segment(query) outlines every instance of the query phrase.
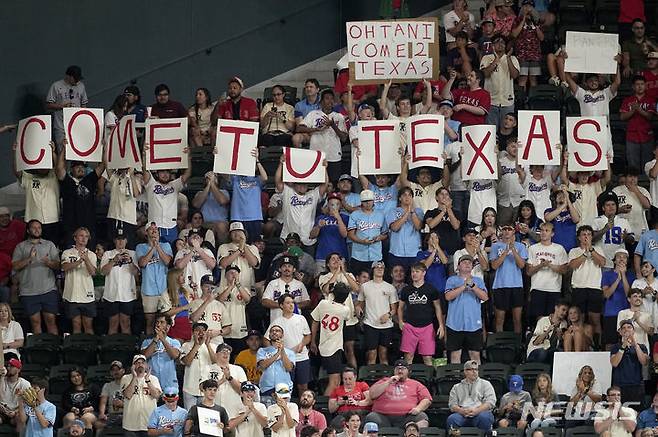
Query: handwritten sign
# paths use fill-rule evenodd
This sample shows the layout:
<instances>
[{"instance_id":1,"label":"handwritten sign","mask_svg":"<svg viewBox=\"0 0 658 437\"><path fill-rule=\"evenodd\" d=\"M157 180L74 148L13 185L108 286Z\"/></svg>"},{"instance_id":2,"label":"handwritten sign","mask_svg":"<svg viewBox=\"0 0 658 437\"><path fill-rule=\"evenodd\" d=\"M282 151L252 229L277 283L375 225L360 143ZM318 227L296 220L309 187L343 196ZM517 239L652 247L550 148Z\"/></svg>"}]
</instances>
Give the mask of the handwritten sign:
<instances>
[{"instance_id":1,"label":"handwritten sign","mask_svg":"<svg viewBox=\"0 0 658 437\"><path fill-rule=\"evenodd\" d=\"M147 119L145 125L145 143L149 145L148 151L146 154L146 170L161 170L187 168L188 164L187 154L184 151L188 144L187 140L188 128L188 118L172 118L170 119Z\"/></svg>"},{"instance_id":2,"label":"handwritten sign","mask_svg":"<svg viewBox=\"0 0 658 437\"><path fill-rule=\"evenodd\" d=\"M104 128L103 109L99 108L68 108L63 108L63 120L65 128L65 134L67 141L65 153L66 159L71 160L79 160L89 162L98 162L102 161L103 155L103 136Z\"/></svg>"},{"instance_id":3,"label":"handwritten sign","mask_svg":"<svg viewBox=\"0 0 658 437\"><path fill-rule=\"evenodd\" d=\"M518 156L519 164L524 165L560 165L560 150L556 147L560 142L560 111L523 111L518 111L518 140L521 145Z\"/></svg>"},{"instance_id":4,"label":"handwritten sign","mask_svg":"<svg viewBox=\"0 0 658 437\"><path fill-rule=\"evenodd\" d=\"M425 115L417 115L408 119L406 123L406 142L408 146L407 150L410 156L409 169L414 169L420 167L430 167L443 168L444 161L442 155L444 147L444 116L431 114Z\"/></svg>"},{"instance_id":5,"label":"handwritten sign","mask_svg":"<svg viewBox=\"0 0 658 437\"><path fill-rule=\"evenodd\" d=\"M17 145L16 156L16 171L35 169L53 169L52 150L50 145L51 137L51 115L40 115L30 117L20 120L18 124L16 141Z\"/></svg>"},{"instance_id":6,"label":"handwritten sign","mask_svg":"<svg viewBox=\"0 0 658 437\"><path fill-rule=\"evenodd\" d=\"M137 168L141 167L141 158L135 128L135 115L125 115L120 119L118 124L111 130L106 140L107 148L107 169Z\"/></svg>"},{"instance_id":7,"label":"handwritten sign","mask_svg":"<svg viewBox=\"0 0 658 437\"><path fill-rule=\"evenodd\" d=\"M373 120L369 121L360 121L358 125L358 137L360 154L359 159L359 174L364 175L387 174L399 174L401 170L401 158L399 151L401 143L400 124L398 120Z\"/></svg>"},{"instance_id":8,"label":"handwritten sign","mask_svg":"<svg viewBox=\"0 0 658 437\"><path fill-rule=\"evenodd\" d=\"M498 167L496 155L496 125L473 125L462 128L462 157L461 164L462 180L487 179L497 179L497 167Z\"/></svg>"},{"instance_id":9,"label":"handwritten sign","mask_svg":"<svg viewBox=\"0 0 658 437\"><path fill-rule=\"evenodd\" d=\"M608 138L606 117L602 116L592 116L590 117L567 117L567 144L569 153L568 164L568 171L590 171L605 170L608 166L606 153L608 149L607 142Z\"/></svg>"},{"instance_id":10,"label":"handwritten sign","mask_svg":"<svg viewBox=\"0 0 658 437\"><path fill-rule=\"evenodd\" d=\"M424 17L417 19L394 21L371 21L347 22L346 27L350 73L350 77L353 82L366 83L380 83L391 78L402 82L427 78L438 79L439 75L438 37L438 19L434 17Z\"/></svg>"},{"instance_id":11,"label":"handwritten sign","mask_svg":"<svg viewBox=\"0 0 658 437\"><path fill-rule=\"evenodd\" d=\"M566 51L568 56L565 62L565 71L577 73L586 73L615 74L617 70L617 62L613 59L619 52L618 34L593 33L588 32L566 31Z\"/></svg>"},{"instance_id":12,"label":"handwritten sign","mask_svg":"<svg viewBox=\"0 0 658 437\"><path fill-rule=\"evenodd\" d=\"M252 155L252 151L257 148L259 128L259 123L255 122L224 119L219 119L217 123L216 142L217 154L215 155L213 171L216 173L249 176L255 176L256 158Z\"/></svg>"},{"instance_id":13,"label":"handwritten sign","mask_svg":"<svg viewBox=\"0 0 658 437\"><path fill-rule=\"evenodd\" d=\"M285 157L285 162L283 166L283 181L287 183L324 183L326 180L326 173L324 165L322 164L325 158L324 152L296 148L284 147L283 150Z\"/></svg>"}]
</instances>

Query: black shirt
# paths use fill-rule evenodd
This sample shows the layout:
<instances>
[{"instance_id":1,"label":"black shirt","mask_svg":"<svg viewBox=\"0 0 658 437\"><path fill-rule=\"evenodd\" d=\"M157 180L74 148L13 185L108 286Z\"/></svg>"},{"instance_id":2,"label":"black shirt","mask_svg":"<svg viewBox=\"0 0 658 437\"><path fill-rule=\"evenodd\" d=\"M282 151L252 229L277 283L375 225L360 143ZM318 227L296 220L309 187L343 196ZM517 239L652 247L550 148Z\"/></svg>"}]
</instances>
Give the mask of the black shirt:
<instances>
[{"instance_id":1,"label":"black shirt","mask_svg":"<svg viewBox=\"0 0 658 437\"><path fill-rule=\"evenodd\" d=\"M412 285L408 285L403 288L401 292L401 296L400 300L405 303L404 322L416 327L424 327L433 324L435 317L435 311L433 302L439 300L439 292L431 284L425 283L418 289Z\"/></svg>"},{"instance_id":2,"label":"black shirt","mask_svg":"<svg viewBox=\"0 0 658 437\"><path fill-rule=\"evenodd\" d=\"M447 255L451 255L461 248L462 244L458 230L455 230L450 222L449 216L446 212L441 222L433 228L429 226L432 231L436 230L439 235L441 248L445 251ZM440 214L440 209L436 208L426 212L424 219L426 224Z\"/></svg>"},{"instance_id":3,"label":"black shirt","mask_svg":"<svg viewBox=\"0 0 658 437\"><path fill-rule=\"evenodd\" d=\"M82 226L86 227L93 233L96 219L95 212L95 197L98 179L97 171L92 171L77 182L67 173L64 180L60 181L60 194L63 201L62 216L64 228L67 232L72 231Z\"/></svg>"},{"instance_id":4,"label":"black shirt","mask_svg":"<svg viewBox=\"0 0 658 437\"><path fill-rule=\"evenodd\" d=\"M227 428L229 424L229 419L228 415L226 411L223 407L216 405L212 407L208 407L204 405L200 404L191 407L188 414L187 419L192 420L193 424L192 429L192 436L197 437L203 437L211 435L202 433L199 430L199 422L197 409L201 408L205 408L214 410L220 412L220 419L224 426L224 433L223 433L225 437L233 437L235 433L227 431Z\"/></svg>"}]
</instances>

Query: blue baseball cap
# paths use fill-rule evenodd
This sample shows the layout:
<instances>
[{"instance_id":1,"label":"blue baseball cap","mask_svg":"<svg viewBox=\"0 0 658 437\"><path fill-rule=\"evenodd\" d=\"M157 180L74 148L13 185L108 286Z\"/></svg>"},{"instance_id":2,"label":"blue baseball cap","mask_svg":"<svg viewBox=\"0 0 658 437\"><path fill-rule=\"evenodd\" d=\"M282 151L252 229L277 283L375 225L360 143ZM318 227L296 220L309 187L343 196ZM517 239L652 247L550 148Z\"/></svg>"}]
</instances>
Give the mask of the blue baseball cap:
<instances>
[{"instance_id":1,"label":"blue baseball cap","mask_svg":"<svg viewBox=\"0 0 658 437\"><path fill-rule=\"evenodd\" d=\"M164 388L163 392L163 396L165 399L167 398L171 399L179 396L179 390L177 386L168 386Z\"/></svg>"},{"instance_id":2,"label":"blue baseball cap","mask_svg":"<svg viewBox=\"0 0 658 437\"><path fill-rule=\"evenodd\" d=\"M522 391L524 383L523 378L519 375L512 375L510 376L509 385L509 391L514 393L518 393Z\"/></svg>"},{"instance_id":3,"label":"blue baseball cap","mask_svg":"<svg viewBox=\"0 0 658 437\"><path fill-rule=\"evenodd\" d=\"M371 422L367 422L364 426L364 430L363 428L364 433L370 433L379 432L377 423Z\"/></svg>"}]
</instances>

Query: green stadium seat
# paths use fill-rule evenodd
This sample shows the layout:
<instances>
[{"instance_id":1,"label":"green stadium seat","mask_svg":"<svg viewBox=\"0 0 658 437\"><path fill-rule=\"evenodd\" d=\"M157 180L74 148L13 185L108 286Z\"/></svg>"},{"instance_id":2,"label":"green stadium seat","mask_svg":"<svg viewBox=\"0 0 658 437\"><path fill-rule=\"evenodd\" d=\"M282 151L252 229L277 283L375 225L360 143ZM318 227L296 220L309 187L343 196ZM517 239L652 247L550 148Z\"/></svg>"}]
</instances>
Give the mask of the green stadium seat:
<instances>
[{"instance_id":1,"label":"green stadium seat","mask_svg":"<svg viewBox=\"0 0 658 437\"><path fill-rule=\"evenodd\" d=\"M61 337L48 333L28 335L25 339L25 343L22 352L22 359L27 363L39 365L47 367L60 364L60 355L62 343Z\"/></svg>"},{"instance_id":2,"label":"green stadium seat","mask_svg":"<svg viewBox=\"0 0 658 437\"><path fill-rule=\"evenodd\" d=\"M62 349L63 359L64 363L70 364L74 364L82 366L88 366L97 364L98 360L97 356L98 346L100 343L100 337L89 334L71 334L64 338Z\"/></svg>"}]
</instances>

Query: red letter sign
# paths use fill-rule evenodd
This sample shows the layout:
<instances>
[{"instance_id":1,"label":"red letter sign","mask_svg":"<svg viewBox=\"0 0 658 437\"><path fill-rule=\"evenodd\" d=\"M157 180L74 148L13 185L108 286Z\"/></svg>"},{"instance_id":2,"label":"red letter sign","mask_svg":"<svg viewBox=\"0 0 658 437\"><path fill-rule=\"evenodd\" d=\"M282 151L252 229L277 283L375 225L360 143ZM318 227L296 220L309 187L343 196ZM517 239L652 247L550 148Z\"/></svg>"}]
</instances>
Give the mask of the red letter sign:
<instances>
[{"instance_id":1,"label":"red letter sign","mask_svg":"<svg viewBox=\"0 0 658 437\"><path fill-rule=\"evenodd\" d=\"M217 154L215 155L213 171L216 173L249 176L255 176L256 158L252 153L257 147L259 127L259 122L219 119L217 124L216 143Z\"/></svg>"},{"instance_id":2,"label":"red letter sign","mask_svg":"<svg viewBox=\"0 0 658 437\"><path fill-rule=\"evenodd\" d=\"M149 144L146 166L147 170L162 170L183 168L187 168L188 164L187 154L184 152L187 145L188 122L187 118L174 118L172 119L147 119L145 125L146 131L145 144Z\"/></svg>"},{"instance_id":3,"label":"red letter sign","mask_svg":"<svg viewBox=\"0 0 658 437\"><path fill-rule=\"evenodd\" d=\"M51 115L39 115L20 120L18 125L16 161L16 171L35 169L52 169L53 167L51 148L50 144L51 138Z\"/></svg>"},{"instance_id":4,"label":"red letter sign","mask_svg":"<svg viewBox=\"0 0 658 437\"><path fill-rule=\"evenodd\" d=\"M358 137L360 153L359 160L359 172L364 175L379 174L399 174L401 170L401 158L399 152L401 140L399 122L398 120L374 120L370 121L360 121L358 124Z\"/></svg>"},{"instance_id":5,"label":"red letter sign","mask_svg":"<svg viewBox=\"0 0 658 437\"><path fill-rule=\"evenodd\" d=\"M432 167L443 168L443 159L442 155L443 151L444 133L444 117L441 115L431 115L417 115L410 118L407 122L408 139L407 142L411 158L409 165L409 169L414 169L418 167Z\"/></svg>"},{"instance_id":6,"label":"red letter sign","mask_svg":"<svg viewBox=\"0 0 658 437\"><path fill-rule=\"evenodd\" d=\"M568 171L594 171L607 169L608 163L605 154L607 148L606 143L608 135L607 132L607 121L605 117L599 116L593 116L591 117L567 117L567 133L569 157L568 162Z\"/></svg>"},{"instance_id":7,"label":"red letter sign","mask_svg":"<svg viewBox=\"0 0 658 437\"><path fill-rule=\"evenodd\" d=\"M306 183L324 183L326 178L325 174L326 172L324 166L320 164L325 158L323 152L303 149L284 147L283 150L285 157L285 163L283 167L283 181L287 183L293 183L297 182Z\"/></svg>"},{"instance_id":8,"label":"red letter sign","mask_svg":"<svg viewBox=\"0 0 658 437\"><path fill-rule=\"evenodd\" d=\"M560 151L557 146L560 142L560 115L559 111L519 111L518 116L518 130L519 134L518 138L521 148L519 151L519 164L524 165L560 165ZM499 145L500 149L504 149L507 145Z\"/></svg>"},{"instance_id":9,"label":"red letter sign","mask_svg":"<svg viewBox=\"0 0 658 437\"><path fill-rule=\"evenodd\" d=\"M65 155L67 160L79 160L89 162L98 162L102 161L103 153L102 143L104 122L103 117L103 109L91 108L63 108L63 118L67 142Z\"/></svg>"},{"instance_id":10,"label":"red letter sign","mask_svg":"<svg viewBox=\"0 0 658 437\"><path fill-rule=\"evenodd\" d=\"M497 167L495 148L496 127L491 125L474 125L464 127L461 132L464 139L462 146L462 153L461 168L463 180L486 179L497 179Z\"/></svg>"},{"instance_id":11,"label":"red letter sign","mask_svg":"<svg viewBox=\"0 0 658 437\"><path fill-rule=\"evenodd\" d=\"M106 142L108 147L107 152L107 169L138 168L142 165L135 130L135 115L126 115L121 118L119 122L112 130L109 135L109 139ZM126 153L126 147L129 142L130 153Z\"/></svg>"}]
</instances>

